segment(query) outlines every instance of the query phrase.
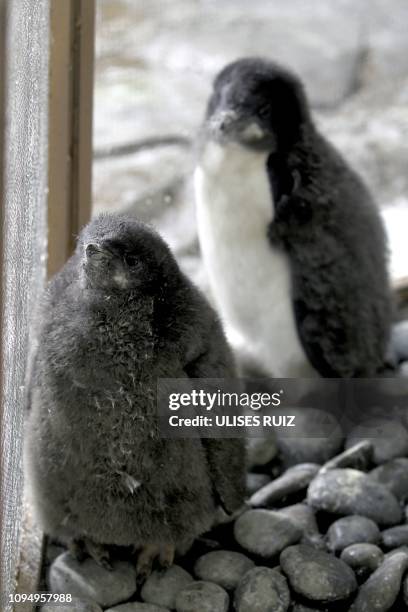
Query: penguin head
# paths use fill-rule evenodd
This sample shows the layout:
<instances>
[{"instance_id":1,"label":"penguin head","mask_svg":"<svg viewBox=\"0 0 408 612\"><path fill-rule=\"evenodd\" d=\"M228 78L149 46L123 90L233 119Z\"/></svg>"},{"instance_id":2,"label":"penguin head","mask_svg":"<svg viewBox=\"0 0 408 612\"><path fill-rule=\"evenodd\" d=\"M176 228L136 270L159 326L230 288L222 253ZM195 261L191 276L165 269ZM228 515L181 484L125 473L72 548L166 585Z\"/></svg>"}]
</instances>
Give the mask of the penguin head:
<instances>
[{"instance_id":1,"label":"penguin head","mask_svg":"<svg viewBox=\"0 0 408 612\"><path fill-rule=\"evenodd\" d=\"M85 286L106 291L121 292L138 291L139 293L154 294L159 292L163 285L178 269L174 259L167 245L153 229L131 217L116 215L104 214L95 218L83 229L78 238L77 251L81 260Z\"/></svg>"},{"instance_id":2,"label":"penguin head","mask_svg":"<svg viewBox=\"0 0 408 612\"><path fill-rule=\"evenodd\" d=\"M222 145L232 141L250 148L272 152L278 152L291 149L300 136L302 125L310 119L306 97L302 84L294 75L272 62L258 58L244 58L227 65L218 75L214 81L212 94L208 103L205 124L206 136Z\"/></svg>"}]
</instances>

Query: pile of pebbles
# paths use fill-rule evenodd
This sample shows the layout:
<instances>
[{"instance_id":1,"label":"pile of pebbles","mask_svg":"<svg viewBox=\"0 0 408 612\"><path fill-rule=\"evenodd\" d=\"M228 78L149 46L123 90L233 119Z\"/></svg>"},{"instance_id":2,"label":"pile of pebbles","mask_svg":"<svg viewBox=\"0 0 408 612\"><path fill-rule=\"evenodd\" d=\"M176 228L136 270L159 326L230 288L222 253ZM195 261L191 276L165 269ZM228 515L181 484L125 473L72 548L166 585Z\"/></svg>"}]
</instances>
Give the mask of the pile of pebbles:
<instances>
[{"instance_id":1,"label":"pile of pebbles","mask_svg":"<svg viewBox=\"0 0 408 612\"><path fill-rule=\"evenodd\" d=\"M282 440L278 437L249 440L248 502L240 514L232 520L219 525L195 543L191 551L168 570L155 570L143 585L137 586L134 561L119 555L111 572L100 567L90 558L81 563L54 546L49 548L50 564L47 571L47 588L56 593L70 593L77 599L70 609L80 612L259 612L305 612L332 611L371 612L400 611L408 608L408 430L403 422L396 420L375 422L379 434L374 439L364 439L358 426L345 438L298 438ZM54 612L65 608L45 605L42 612Z\"/></svg>"}]
</instances>

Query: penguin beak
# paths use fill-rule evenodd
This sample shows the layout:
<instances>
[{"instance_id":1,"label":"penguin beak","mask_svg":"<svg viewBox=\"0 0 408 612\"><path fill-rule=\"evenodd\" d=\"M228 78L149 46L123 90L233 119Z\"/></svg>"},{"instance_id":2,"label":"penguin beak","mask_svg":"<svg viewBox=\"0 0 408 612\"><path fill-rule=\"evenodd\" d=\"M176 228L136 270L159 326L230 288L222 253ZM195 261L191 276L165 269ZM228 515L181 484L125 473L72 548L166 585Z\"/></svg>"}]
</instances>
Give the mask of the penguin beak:
<instances>
[{"instance_id":1,"label":"penguin beak","mask_svg":"<svg viewBox=\"0 0 408 612\"><path fill-rule=\"evenodd\" d=\"M215 135L224 135L228 134L231 130L237 123L239 119L238 112L231 110L226 110L222 111L218 111L211 116L209 123L210 128L211 132Z\"/></svg>"},{"instance_id":2,"label":"penguin beak","mask_svg":"<svg viewBox=\"0 0 408 612\"><path fill-rule=\"evenodd\" d=\"M254 120L250 120L243 118L236 110L224 110L222 111L217 111L210 117L209 124L210 135L217 141L222 142L230 140L250 145L257 146L258 143L262 143L265 139L265 132L259 124Z\"/></svg>"},{"instance_id":3,"label":"penguin beak","mask_svg":"<svg viewBox=\"0 0 408 612\"><path fill-rule=\"evenodd\" d=\"M225 111L220 111L215 114L211 119L211 120L215 127L216 127L222 131L226 130L238 120L238 113L233 110L223 110Z\"/></svg>"},{"instance_id":4,"label":"penguin beak","mask_svg":"<svg viewBox=\"0 0 408 612\"><path fill-rule=\"evenodd\" d=\"M100 260L112 255L111 251L105 245L101 243L97 243L93 242L94 243L88 243L85 247L85 254L87 259Z\"/></svg>"}]
</instances>

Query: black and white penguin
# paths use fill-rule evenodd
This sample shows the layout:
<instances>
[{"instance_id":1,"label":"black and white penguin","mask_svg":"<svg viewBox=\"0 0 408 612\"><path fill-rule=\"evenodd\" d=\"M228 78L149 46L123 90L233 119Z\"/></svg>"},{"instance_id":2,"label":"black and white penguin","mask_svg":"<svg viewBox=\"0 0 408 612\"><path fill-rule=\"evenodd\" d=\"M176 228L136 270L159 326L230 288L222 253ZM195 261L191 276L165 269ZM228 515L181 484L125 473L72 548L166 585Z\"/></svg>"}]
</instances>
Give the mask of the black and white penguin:
<instances>
[{"instance_id":1,"label":"black and white penguin","mask_svg":"<svg viewBox=\"0 0 408 612\"><path fill-rule=\"evenodd\" d=\"M256 57L239 60L225 67L215 80L202 131L199 159L195 174L195 185L199 238L214 297L232 342L239 351L244 347L269 375L280 377L373 377L382 370L389 336L392 306L387 266L387 250L385 234L378 210L362 180L335 149L315 128L302 84L296 76L271 62Z\"/></svg>"}]
</instances>

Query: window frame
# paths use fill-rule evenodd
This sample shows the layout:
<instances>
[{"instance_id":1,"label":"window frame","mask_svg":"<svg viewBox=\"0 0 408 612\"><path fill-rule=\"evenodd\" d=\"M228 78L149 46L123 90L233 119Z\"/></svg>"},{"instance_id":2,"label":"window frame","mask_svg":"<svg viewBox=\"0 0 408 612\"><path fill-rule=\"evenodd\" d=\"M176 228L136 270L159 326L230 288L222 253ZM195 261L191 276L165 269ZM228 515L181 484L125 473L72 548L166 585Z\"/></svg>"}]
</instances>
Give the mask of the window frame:
<instances>
[{"instance_id":1,"label":"window frame","mask_svg":"<svg viewBox=\"0 0 408 612\"><path fill-rule=\"evenodd\" d=\"M47 142L48 158L45 175L48 189L46 198L48 242L48 275L55 273L72 253L77 232L90 219L92 200L92 127L95 26L95 0L46 0L49 40L47 106ZM5 337L5 285L6 281L4 252L5 242L5 213L6 207L4 172L6 155L5 146L6 117L11 106L12 94L7 91L7 77L12 56L7 54L11 31L10 15L12 0L0 0L0 284L0 331L1 335L0 376L0 430L6 416L4 386L3 351L7 341ZM6 579L1 587L8 589L14 584L14 593L35 593L39 591L45 546L44 536L36 525L25 497L20 499L17 508L22 509L22 520L19 526L18 542L11 541L18 560L12 576L13 567L1 567L1 578ZM7 550L8 536L2 524L6 509L11 510L5 492L6 474L3 470L2 454L0 454L0 550L2 554ZM6 602L5 609L21 612L31 612L36 605L29 602L12 605ZM3 451L3 436L0 435L0 444ZM21 465L23 458L17 457ZM30 356L27 361L30 368Z\"/></svg>"},{"instance_id":2,"label":"window frame","mask_svg":"<svg viewBox=\"0 0 408 612\"><path fill-rule=\"evenodd\" d=\"M91 215L92 197L92 135L95 22L95 0L50 0L50 16L51 32L50 55L49 128L49 164L48 225L49 229L48 246L48 274L52 275L60 269L74 249L75 237L83 225L88 222Z\"/></svg>"}]
</instances>

